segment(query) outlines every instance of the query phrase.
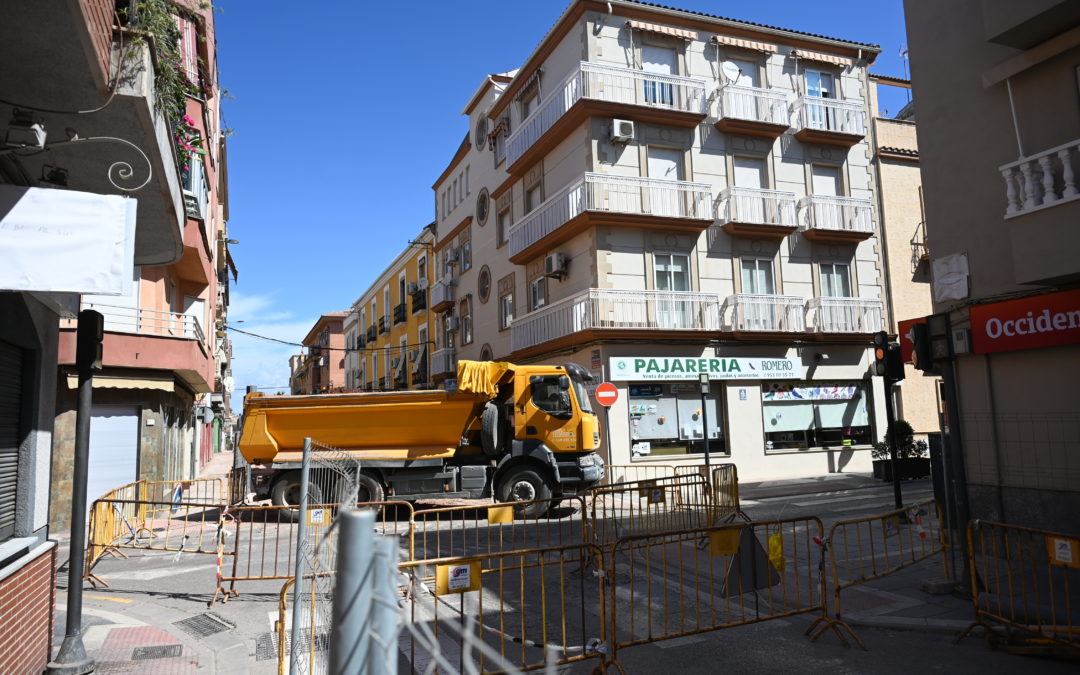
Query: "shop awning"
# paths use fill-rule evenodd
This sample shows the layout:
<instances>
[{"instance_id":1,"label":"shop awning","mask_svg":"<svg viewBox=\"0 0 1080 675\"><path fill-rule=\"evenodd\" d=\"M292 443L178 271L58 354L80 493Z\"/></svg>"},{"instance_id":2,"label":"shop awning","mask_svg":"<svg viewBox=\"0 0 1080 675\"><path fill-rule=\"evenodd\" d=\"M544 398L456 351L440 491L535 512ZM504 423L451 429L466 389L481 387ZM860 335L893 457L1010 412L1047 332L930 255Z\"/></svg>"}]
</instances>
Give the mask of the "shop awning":
<instances>
[{"instance_id":1,"label":"shop awning","mask_svg":"<svg viewBox=\"0 0 1080 675\"><path fill-rule=\"evenodd\" d=\"M98 375L93 378L93 389L136 389L153 390L175 392L175 383L173 377L133 377ZM78 375L67 374L67 384L69 388L74 389L78 387Z\"/></svg>"},{"instance_id":2,"label":"shop awning","mask_svg":"<svg viewBox=\"0 0 1080 675\"><path fill-rule=\"evenodd\" d=\"M657 24L630 20L625 25L632 29L655 33L688 40L695 40L698 36L698 32L694 31Z\"/></svg>"},{"instance_id":3,"label":"shop awning","mask_svg":"<svg viewBox=\"0 0 1080 675\"><path fill-rule=\"evenodd\" d=\"M3 253L3 262L0 266L0 290L60 292L106 295L130 294L133 274L137 200L133 198L67 190L0 185L0 249Z\"/></svg>"}]
</instances>

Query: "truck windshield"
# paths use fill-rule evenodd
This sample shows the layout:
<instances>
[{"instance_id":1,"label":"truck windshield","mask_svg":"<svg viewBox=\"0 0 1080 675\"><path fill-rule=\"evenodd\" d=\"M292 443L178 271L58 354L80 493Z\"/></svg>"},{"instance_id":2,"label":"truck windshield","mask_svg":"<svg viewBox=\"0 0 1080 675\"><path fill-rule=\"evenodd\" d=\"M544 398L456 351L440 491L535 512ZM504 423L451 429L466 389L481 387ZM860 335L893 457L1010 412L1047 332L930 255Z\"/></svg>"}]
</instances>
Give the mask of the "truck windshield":
<instances>
[{"instance_id":1,"label":"truck windshield","mask_svg":"<svg viewBox=\"0 0 1080 675\"><path fill-rule=\"evenodd\" d=\"M582 382L576 377L572 377L572 381L576 398L580 409L585 413L592 413L593 411L590 404L590 398L583 382Z\"/></svg>"}]
</instances>

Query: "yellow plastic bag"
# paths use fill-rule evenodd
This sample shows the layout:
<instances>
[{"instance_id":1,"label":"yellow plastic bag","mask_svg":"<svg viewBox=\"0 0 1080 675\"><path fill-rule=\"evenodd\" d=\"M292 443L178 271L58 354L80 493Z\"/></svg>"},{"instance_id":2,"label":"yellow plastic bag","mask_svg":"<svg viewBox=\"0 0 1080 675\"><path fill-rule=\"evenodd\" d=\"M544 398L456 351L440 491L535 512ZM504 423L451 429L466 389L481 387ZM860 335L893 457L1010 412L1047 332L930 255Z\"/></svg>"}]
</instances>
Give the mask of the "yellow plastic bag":
<instances>
[{"instance_id":1,"label":"yellow plastic bag","mask_svg":"<svg viewBox=\"0 0 1080 675\"><path fill-rule=\"evenodd\" d=\"M783 573L785 569L786 561L784 555L782 534L776 533L768 537L768 555L771 563L778 572Z\"/></svg>"}]
</instances>

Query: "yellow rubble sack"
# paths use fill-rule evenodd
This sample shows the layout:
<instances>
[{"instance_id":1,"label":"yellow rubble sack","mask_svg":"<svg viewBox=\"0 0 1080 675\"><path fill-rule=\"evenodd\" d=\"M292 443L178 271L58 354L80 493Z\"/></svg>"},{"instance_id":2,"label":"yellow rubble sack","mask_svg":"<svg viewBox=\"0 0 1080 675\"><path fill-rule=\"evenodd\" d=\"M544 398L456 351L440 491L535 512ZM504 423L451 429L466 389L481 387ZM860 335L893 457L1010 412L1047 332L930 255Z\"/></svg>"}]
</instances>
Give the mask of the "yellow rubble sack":
<instances>
[{"instance_id":1,"label":"yellow rubble sack","mask_svg":"<svg viewBox=\"0 0 1080 675\"><path fill-rule=\"evenodd\" d=\"M512 364L505 362L482 362L466 360L459 360L457 369L458 391L480 393L492 397L496 396L498 392L497 388L504 375L512 369Z\"/></svg>"}]
</instances>

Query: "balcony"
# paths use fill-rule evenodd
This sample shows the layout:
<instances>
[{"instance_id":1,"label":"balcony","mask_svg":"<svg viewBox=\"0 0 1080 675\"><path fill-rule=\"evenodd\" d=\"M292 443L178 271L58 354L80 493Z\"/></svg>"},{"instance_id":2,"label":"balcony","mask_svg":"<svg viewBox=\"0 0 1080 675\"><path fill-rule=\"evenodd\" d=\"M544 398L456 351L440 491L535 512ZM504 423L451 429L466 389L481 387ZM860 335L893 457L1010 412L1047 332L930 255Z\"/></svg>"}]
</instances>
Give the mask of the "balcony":
<instances>
[{"instance_id":1,"label":"balcony","mask_svg":"<svg viewBox=\"0 0 1080 675\"><path fill-rule=\"evenodd\" d=\"M790 109L786 93L754 87L734 85L729 84L720 88L718 119L714 126L720 131L773 139L783 134L790 126Z\"/></svg>"},{"instance_id":2,"label":"balcony","mask_svg":"<svg viewBox=\"0 0 1080 675\"><path fill-rule=\"evenodd\" d=\"M571 129L578 127L590 116L616 117L668 125L695 127L707 116L705 80L658 74L632 69L586 62L582 63L541 102L537 109L514 130L506 141L507 171L513 175L520 175L561 141Z\"/></svg>"},{"instance_id":3,"label":"balcony","mask_svg":"<svg viewBox=\"0 0 1080 675\"><path fill-rule=\"evenodd\" d=\"M591 289L556 302L513 321L511 339L514 352L565 338L583 342L582 331L607 330L621 331L623 336L632 337L637 334L644 338L656 339L656 332L720 331L720 304L718 295L704 293L643 290ZM702 339L688 334L689 339ZM678 336L665 335L665 339Z\"/></svg>"},{"instance_id":4,"label":"balcony","mask_svg":"<svg viewBox=\"0 0 1080 675\"><path fill-rule=\"evenodd\" d=\"M427 307L427 294L426 289L421 289L410 295L412 310L413 314L425 310Z\"/></svg>"},{"instance_id":5,"label":"balcony","mask_svg":"<svg viewBox=\"0 0 1080 675\"><path fill-rule=\"evenodd\" d=\"M805 300L802 296L755 294L734 294L726 298L721 309L725 328L735 333L802 333L806 331L805 318L806 311Z\"/></svg>"},{"instance_id":6,"label":"balcony","mask_svg":"<svg viewBox=\"0 0 1080 675\"><path fill-rule=\"evenodd\" d=\"M386 334L390 332L390 326L386 316L383 316L378 318L378 332L381 334Z\"/></svg>"},{"instance_id":7,"label":"balcony","mask_svg":"<svg viewBox=\"0 0 1080 675\"><path fill-rule=\"evenodd\" d=\"M404 300L399 304L393 307L393 323L395 326L405 322L407 313L406 304Z\"/></svg>"},{"instance_id":8,"label":"balcony","mask_svg":"<svg viewBox=\"0 0 1080 675\"><path fill-rule=\"evenodd\" d=\"M585 173L582 178L548 198L509 231L510 261L520 264L587 229L599 225L640 227L689 231L701 231L713 221L713 205L710 184L590 173Z\"/></svg>"},{"instance_id":9,"label":"balcony","mask_svg":"<svg viewBox=\"0 0 1080 675\"><path fill-rule=\"evenodd\" d=\"M444 279L435 283L431 288L431 310L438 312L442 312L451 309L454 301L453 284L452 280Z\"/></svg>"},{"instance_id":10,"label":"balcony","mask_svg":"<svg viewBox=\"0 0 1080 675\"><path fill-rule=\"evenodd\" d=\"M852 146L864 139L866 132L865 124L866 114L864 104L860 103L810 96L802 96L799 102L798 129L794 137L803 142L848 147Z\"/></svg>"},{"instance_id":11,"label":"balcony","mask_svg":"<svg viewBox=\"0 0 1080 675\"><path fill-rule=\"evenodd\" d=\"M857 243L874 235L871 200L853 198L816 195L810 195L800 200L800 206L806 213L806 228L801 234L810 241L834 244L848 244Z\"/></svg>"},{"instance_id":12,"label":"balcony","mask_svg":"<svg viewBox=\"0 0 1080 675\"><path fill-rule=\"evenodd\" d=\"M373 343L376 341L378 333L377 326L373 324L369 326L366 332L366 341L369 343Z\"/></svg>"},{"instance_id":13,"label":"balcony","mask_svg":"<svg viewBox=\"0 0 1080 675\"><path fill-rule=\"evenodd\" d=\"M1080 191L1077 187L1076 178L1080 168L1077 164L1077 154L1080 150L1080 140L1076 140L999 167L1006 184L1006 206L1005 219L1009 219L1076 200L1080 198Z\"/></svg>"},{"instance_id":14,"label":"balcony","mask_svg":"<svg viewBox=\"0 0 1080 675\"><path fill-rule=\"evenodd\" d=\"M807 302L807 308L812 318L814 332L821 334L871 334L884 329L882 317L883 305L880 299L837 297L814 297Z\"/></svg>"},{"instance_id":15,"label":"balcony","mask_svg":"<svg viewBox=\"0 0 1080 675\"><path fill-rule=\"evenodd\" d=\"M920 264L929 260L929 252L926 235L926 224L923 220L918 225L910 241L911 249L911 263L913 273L917 270Z\"/></svg>"},{"instance_id":16,"label":"balcony","mask_svg":"<svg viewBox=\"0 0 1080 675\"><path fill-rule=\"evenodd\" d=\"M730 235L752 238L770 238L777 239L785 237L798 229L798 222L796 212L796 201L794 193L770 190L735 187L729 187L720 192L719 201L718 218L722 224L721 229Z\"/></svg>"},{"instance_id":17,"label":"balcony","mask_svg":"<svg viewBox=\"0 0 1080 675\"><path fill-rule=\"evenodd\" d=\"M435 351L432 355L432 377L443 379L456 376L457 365L456 352L454 348L443 348Z\"/></svg>"}]
</instances>

